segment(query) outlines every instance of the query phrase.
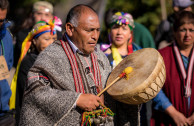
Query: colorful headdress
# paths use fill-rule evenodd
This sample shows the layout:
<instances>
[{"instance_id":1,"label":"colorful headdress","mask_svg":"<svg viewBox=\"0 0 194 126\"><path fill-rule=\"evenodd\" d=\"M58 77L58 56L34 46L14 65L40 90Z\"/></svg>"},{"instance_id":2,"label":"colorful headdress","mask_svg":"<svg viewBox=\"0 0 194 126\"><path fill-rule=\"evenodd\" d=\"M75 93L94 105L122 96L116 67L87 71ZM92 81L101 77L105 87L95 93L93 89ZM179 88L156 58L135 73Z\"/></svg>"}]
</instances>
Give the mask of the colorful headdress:
<instances>
[{"instance_id":1,"label":"colorful headdress","mask_svg":"<svg viewBox=\"0 0 194 126\"><path fill-rule=\"evenodd\" d=\"M112 17L110 21L110 28L115 24L121 25L126 24L128 25L131 30L132 31L134 27L135 27L133 18L131 14L122 12L116 12ZM109 38L110 44L102 44L100 47L101 50L104 51L108 49L110 46L112 50L113 49L112 51L111 49L112 53L116 52L115 54L117 55L114 57L119 57L119 63L122 59L122 58L118 52L117 49L114 44L112 44L111 38L109 33ZM132 36L129 41L128 44L128 55L133 52L132 45L133 36Z\"/></svg>"},{"instance_id":2,"label":"colorful headdress","mask_svg":"<svg viewBox=\"0 0 194 126\"><path fill-rule=\"evenodd\" d=\"M29 49L30 48L32 39L35 38L39 37L41 35L46 32L50 32L52 34L56 34L55 23L55 19L53 20L48 21L50 22L41 21L37 22L34 26L33 28L29 33L25 39L22 44L21 54L19 59L18 62L15 74L14 73L14 77L11 84L12 95L10 99L10 109L14 109L15 108L16 92L16 88L17 78L21 62Z\"/></svg>"},{"instance_id":3,"label":"colorful headdress","mask_svg":"<svg viewBox=\"0 0 194 126\"><path fill-rule=\"evenodd\" d=\"M112 18L110 24L111 28L114 24L122 25L123 24L127 24L130 28L131 30L135 27L133 18L131 14L122 12L118 12L116 13L112 16Z\"/></svg>"}]
</instances>

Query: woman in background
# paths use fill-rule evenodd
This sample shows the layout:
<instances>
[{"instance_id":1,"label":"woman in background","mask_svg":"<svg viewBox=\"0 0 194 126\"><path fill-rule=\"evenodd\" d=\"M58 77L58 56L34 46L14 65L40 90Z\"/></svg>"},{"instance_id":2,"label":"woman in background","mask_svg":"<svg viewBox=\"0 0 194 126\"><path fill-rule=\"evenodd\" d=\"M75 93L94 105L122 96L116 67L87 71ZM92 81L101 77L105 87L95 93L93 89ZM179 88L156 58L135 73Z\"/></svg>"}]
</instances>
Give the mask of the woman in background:
<instances>
[{"instance_id":1,"label":"woman in background","mask_svg":"<svg viewBox=\"0 0 194 126\"><path fill-rule=\"evenodd\" d=\"M57 36L55 27L54 20L52 22L51 19L48 23L44 21L40 21L36 23L31 31L25 39L22 45L21 55L17 66L16 74L14 77L17 75L16 81L17 79L16 94L16 124L20 123L19 122L19 118L20 110L21 109L23 96L27 80L27 75L30 68L31 68L35 61L39 53L45 49L45 48L51 44L56 40L57 40ZM18 76L17 74L18 71ZM12 83L13 85L13 80Z\"/></svg>"},{"instance_id":2,"label":"woman in background","mask_svg":"<svg viewBox=\"0 0 194 126\"><path fill-rule=\"evenodd\" d=\"M132 16L128 13L120 12L116 12L112 17L109 23L110 28L109 31L110 31L109 36L109 40L111 44L112 45L107 46L107 45L104 46L103 44L101 47L101 51L102 49L109 60L111 65L113 68L121 62L123 58L124 58L135 51L141 49L139 46L132 42L133 37L133 33L134 23ZM107 100L112 106L110 107L113 112L116 113L114 123L115 121L115 125L121 126L138 125L140 124L140 118L139 111L140 109L138 105L130 105L126 104L116 101L108 97ZM109 101L110 99L112 100L110 101Z\"/></svg>"},{"instance_id":3,"label":"woman in background","mask_svg":"<svg viewBox=\"0 0 194 126\"><path fill-rule=\"evenodd\" d=\"M167 108L166 108L165 112L159 112L154 116L155 120L155 125L159 125L163 126L172 125L184 126L189 125L194 125L194 70L194 52L193 48L194 44L194 14L191 12L185 11L183 11L177 14L173 26L174 34L175 38L174 43L169 46L160 50L159 51L163 57L166 69L166 80L164 85L163 90L165 94L168 98L172 104ZM161 117L157 117L157 115L159 116Z\"/></svg>"}]
</instances>

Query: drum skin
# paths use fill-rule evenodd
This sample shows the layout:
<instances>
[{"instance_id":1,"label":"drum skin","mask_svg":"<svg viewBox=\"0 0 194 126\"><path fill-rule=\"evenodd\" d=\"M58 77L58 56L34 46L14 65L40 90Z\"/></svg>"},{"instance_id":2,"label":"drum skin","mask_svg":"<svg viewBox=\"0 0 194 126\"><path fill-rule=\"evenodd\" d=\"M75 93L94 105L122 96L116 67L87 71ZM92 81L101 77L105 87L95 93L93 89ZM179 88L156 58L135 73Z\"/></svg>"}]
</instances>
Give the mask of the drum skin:
<instances>
[{"instance_id":1,"label":"drum skin","mask_svg":"<svg viewBox=\"0 0 194 126\"><path fill-rule=\"evenodd\" d=\"M107 90L108 94L110 95L115 99L121 102L128 104L136 104L134 105L145 103L154 98L159 92L164 84L166 77L166 72L164 62L162 57L159 52L155 49L151 48L146 48L139 50L131 54L125 58L114 68L109 77L107 81L107 86L116 79L123 70L128 67L132 67L133 71L129 74L129 78L127 81L124 77L119 80L114 84Z\"/></svg>"}]
</instances>

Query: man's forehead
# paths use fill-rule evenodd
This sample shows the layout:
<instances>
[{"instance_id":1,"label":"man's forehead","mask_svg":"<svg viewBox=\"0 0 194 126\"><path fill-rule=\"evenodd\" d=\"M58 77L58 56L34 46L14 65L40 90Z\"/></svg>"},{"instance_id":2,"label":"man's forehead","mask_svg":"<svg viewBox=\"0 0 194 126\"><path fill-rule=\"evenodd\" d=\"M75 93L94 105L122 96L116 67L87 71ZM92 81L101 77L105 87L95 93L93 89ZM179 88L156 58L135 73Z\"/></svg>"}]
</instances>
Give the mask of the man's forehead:
<instances>
[{"instance_id":1,"label":"man's forehead","mask_svg":"<svg viewBox=\"0 0 194 126\"><path fill-rule=\"evenodd\" d=\"M99 22L99 19L97 14L91 11L87 11L89 12L84 12L86 13L82 12L81 11L80 16L78 20L80 22L85 22L89 21L98 20Z\"/></svg>"},{"instance_id":2,"label":"man's forehead","mask_svg":"<svg viewBox=\"0 0 194 126\"><path fill-rule=\"evenodd\" d=\"M78 20L78 25L81 26L89 27L96 28L100 28L100 24L99 21L98 16L87 15L85 16L81 16L82 19Z\"/></svg>"}]
</instances>

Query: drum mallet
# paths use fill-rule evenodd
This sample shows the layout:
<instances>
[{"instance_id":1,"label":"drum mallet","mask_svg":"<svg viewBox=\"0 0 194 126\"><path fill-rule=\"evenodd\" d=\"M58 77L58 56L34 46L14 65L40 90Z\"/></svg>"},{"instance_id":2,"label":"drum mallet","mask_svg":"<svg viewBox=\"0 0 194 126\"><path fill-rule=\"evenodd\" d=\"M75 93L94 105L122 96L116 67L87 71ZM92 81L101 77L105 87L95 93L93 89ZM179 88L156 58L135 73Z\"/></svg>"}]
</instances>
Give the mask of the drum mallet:
<instances>
[{"instance_id":1,"label":"drum mallet","mask_svg":"<svg viewBox=\"0 0 194 126\"><path fill-rule=\"evenodd\" d=\"M129 78L129 72L130 74L133 70L133 68L132 67L128 67L123 70L125 71L121 71L123 72L110 84L100 92L97 96L101 96L106 90L112 86L115 82L124 77L128 80Z\"/></svg>"}]
</instances>

